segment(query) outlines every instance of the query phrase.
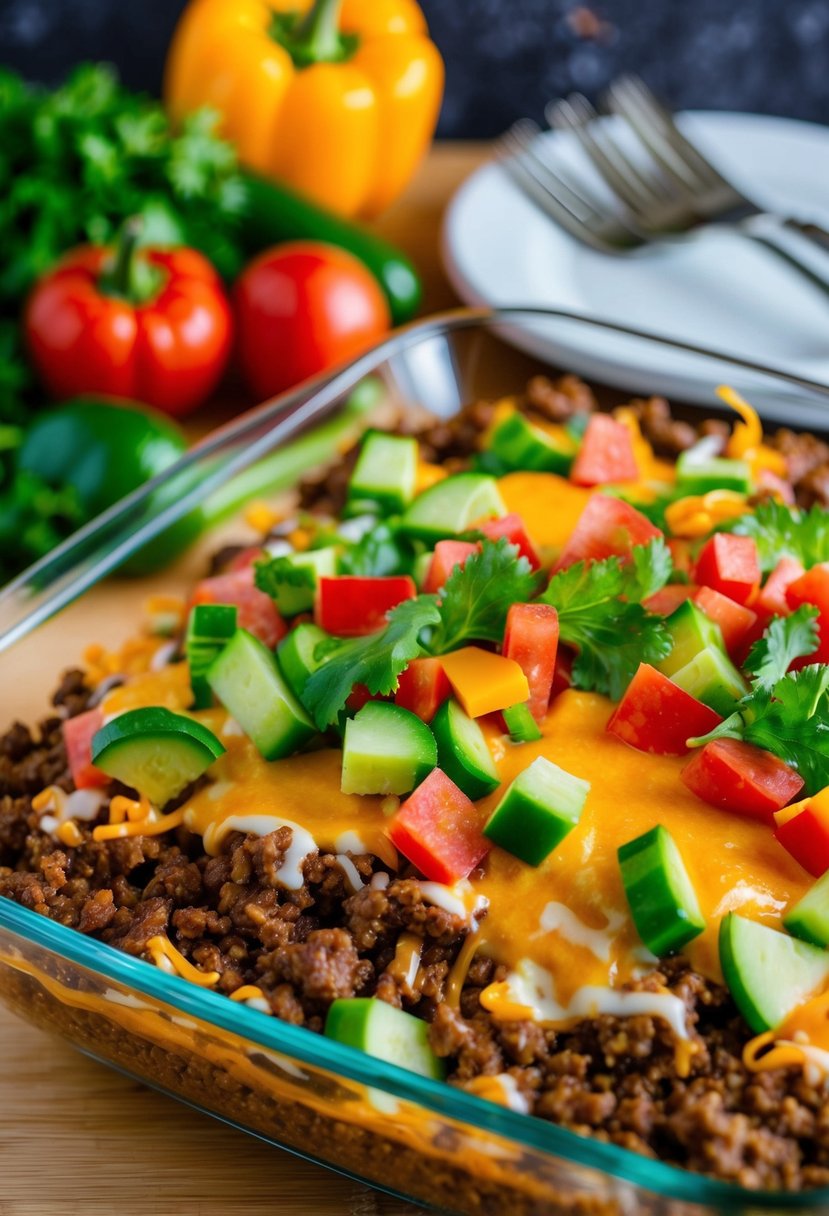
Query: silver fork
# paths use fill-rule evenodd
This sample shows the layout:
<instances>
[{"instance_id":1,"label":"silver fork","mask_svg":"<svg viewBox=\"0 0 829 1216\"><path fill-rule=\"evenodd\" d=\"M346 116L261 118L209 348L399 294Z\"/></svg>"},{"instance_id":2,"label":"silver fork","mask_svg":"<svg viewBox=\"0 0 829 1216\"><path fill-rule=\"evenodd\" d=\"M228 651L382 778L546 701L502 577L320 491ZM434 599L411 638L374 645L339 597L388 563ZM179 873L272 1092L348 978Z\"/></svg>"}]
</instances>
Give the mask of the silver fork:
<instances>
[{"instance_id":1,"label":"silver fork","mask_svg":"<svg viewBox=\"0 0 829 1216\"><path fill-rule=\"evenodd\" d=\"M641 82L629 76L611 86L609 104L614 113L628 124L649 154L646 161L634 160L620 141L618 130L601 118L586 99L578 94L549 104L545 116L552 127L572 133L617 202L614 213L627 230L639 235L641 244L668 236L678 236L708 222L736 224L746 235L768 247L824 290L829 289L829 233L815 225L766 213L726 180L678 129L671 115ZM592 203L606 212L608 205L599 201L594 190ZM536 157L543 159L536 146Z\"/></svg>"}]
</instances>

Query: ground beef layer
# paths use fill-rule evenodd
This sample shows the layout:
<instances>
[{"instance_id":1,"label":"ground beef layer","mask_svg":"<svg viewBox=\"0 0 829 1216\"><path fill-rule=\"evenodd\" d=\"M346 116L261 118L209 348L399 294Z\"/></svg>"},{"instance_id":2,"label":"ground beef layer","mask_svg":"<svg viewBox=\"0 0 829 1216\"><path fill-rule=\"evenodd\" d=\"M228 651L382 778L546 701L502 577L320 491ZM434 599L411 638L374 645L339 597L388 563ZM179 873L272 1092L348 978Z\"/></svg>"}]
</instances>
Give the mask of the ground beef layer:
<instances>
[{"instance_id":1,"label":"ground beef layer","mask_svg":"<svg viewBox=\"0 0 829 1216\"><path fill-rule=\"evenodd\" d=\"M60 728L62 718L84 711L92 695L79 671L67 674L54 698L56 712L34 732L16 723L0 741L0 895L138 957L151 937L163 932L194 964L220 973L219 990L229 995L245 983L261 987L275 1017L319 1032L334 998L374 995L426 1018L435 1051L447 1060L450 1083L461 1086L483 1075L510 1073L533 1115L651 1157L752 1188L793 1190L829 1184L829 1092L810 1084L797 1068L752 1074L741 1064L742 1047L751 1034L725 991L675 960L641 982L640 987L665 986L685 1002L695 1047L687 1077L679 1074L675 1041L667 1024L649 1016L588 1019L565 1033L526 1022L497 1023L479 1004L480 989L502 976L491 960L476 957L469 971L457 1011L444 1001L448 975L468 930L460 919L424 901L414 875L404 870L383 889L367 885L353 894L337 858L324 854L307 859L300 891L282 889L275 877L291 840L288 828L261 838L234 834L219 857L206 857L200 839L181 829L165 836L93 842L90 824L79 824L84 843L68 850L40 831L30 798L50 783L71 790ZM557 420L576 409L596 407L590 390L570 376L555 383L540 379L530 384L525 406ZM435 458L451 459L469 452L491 407L477 404L452 423L434 425L425 436ZM699 432L674 420L659 401L637 403L645 431L662 451L681 451ZM819 441L780 432L774 442L801 465L792 478L802 499L810 497L804 481L829 453ZM398 938L406 932L424 941L418 984L412 989L393 966ZM305 486L306 502L335 510L340 489L340 472ZM353 858L365 881L380 864L370 857Z\"/></svg>"}]
</instances>

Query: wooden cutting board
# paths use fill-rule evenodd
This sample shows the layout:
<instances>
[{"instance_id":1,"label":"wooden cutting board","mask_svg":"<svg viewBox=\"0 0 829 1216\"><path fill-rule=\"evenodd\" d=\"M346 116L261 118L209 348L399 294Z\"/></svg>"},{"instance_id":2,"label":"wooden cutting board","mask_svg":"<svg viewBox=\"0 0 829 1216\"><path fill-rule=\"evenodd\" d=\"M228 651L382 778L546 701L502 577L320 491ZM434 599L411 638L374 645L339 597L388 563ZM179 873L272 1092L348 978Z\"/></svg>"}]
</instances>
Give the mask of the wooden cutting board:
<instances>
[{"instance_id":1,"label":"wooden cutting board","mask_svg":"<svg viewBox=\"0 0 829 1216\"><path fill-rule=\"evenodd\" d=\"M63 1043L26 1026L0 1007L0 1216L112 1216L227 1216L229 1212L266 1216L414 1216L420 1210L296 1158L195 1113L84 1058ZM47 689L90 640L113 643L127 634L153 584L149 581L100 587L89 601L71 609L34 644L30 641L0 659L0 729L13 715L32 721L43 714ZM424 313L457 305L439 262L439 225L445 205L455 188L488 154L483 145L443 144L435 147L406 196L377 226L377 230L411 254L424 279ZM93 611L97 622L104 616L109 637L89 625ZM219 408L206 420L223 421Z\"/></svg>"}]
</instances>

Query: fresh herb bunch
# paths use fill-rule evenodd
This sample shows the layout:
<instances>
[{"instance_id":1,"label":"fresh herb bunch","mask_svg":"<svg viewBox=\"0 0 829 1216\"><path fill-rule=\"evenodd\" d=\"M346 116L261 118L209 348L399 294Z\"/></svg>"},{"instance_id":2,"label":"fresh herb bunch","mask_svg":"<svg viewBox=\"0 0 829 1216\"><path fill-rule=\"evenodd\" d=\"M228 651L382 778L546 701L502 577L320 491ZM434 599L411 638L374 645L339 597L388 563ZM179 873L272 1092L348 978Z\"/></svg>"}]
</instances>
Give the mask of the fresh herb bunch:
<instances>
[{"instance_id":1,"label":"fresh herb bunch","mask_svg":"<svg viewBox=\"0 0 829 1216\"><path fill-rule=\"evenodd\" d=\"M756 543L760 568L763 573L771 572L782 557L788 556L799 560L807 569L818 563L829 560L829 511L816 504L808 511L770 500L758 504L754 511L739 517L731 529L736 534L752 537Z\"/></svg>"}]
</instances>

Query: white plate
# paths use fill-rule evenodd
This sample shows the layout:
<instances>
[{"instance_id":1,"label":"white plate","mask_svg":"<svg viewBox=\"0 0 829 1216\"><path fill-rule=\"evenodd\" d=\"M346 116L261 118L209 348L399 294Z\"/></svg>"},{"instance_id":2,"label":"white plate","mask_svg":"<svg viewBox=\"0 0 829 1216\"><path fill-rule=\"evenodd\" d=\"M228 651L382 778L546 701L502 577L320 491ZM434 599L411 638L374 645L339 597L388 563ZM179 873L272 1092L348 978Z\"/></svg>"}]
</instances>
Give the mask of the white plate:
<instances>
[{"instance_id":1,"label":"white plate","mask_svg":"<svg viewBox=\"0 0 829 1216\"><path fill-rule=\"evenodd\" d=\"M577 243L529 201L495 162L483 166L462 185L448 208L444 224L444 261L456 290L468 303L563 308L769 364L829 385L829 293L813 285L773 253L734 230L711 226L680 240L651 246L622 257L603 255ZM679 116L684 130L739 187L768 210L815 220L829 228L829 128L787 119L719 112L693 112ZM689 401L708 400L716 371L708 364L647 342L602 336L571 324L540 329L534 351L582 374L602 379L634 392L662 392ZM815 423L829 406L807 406L758 390L755 403L767 416ZM570 136L549 132L540 137L572 164L573 146ZM825 265L829 284L829 255L816 253Z\"/></svg>"}]
</instances>

